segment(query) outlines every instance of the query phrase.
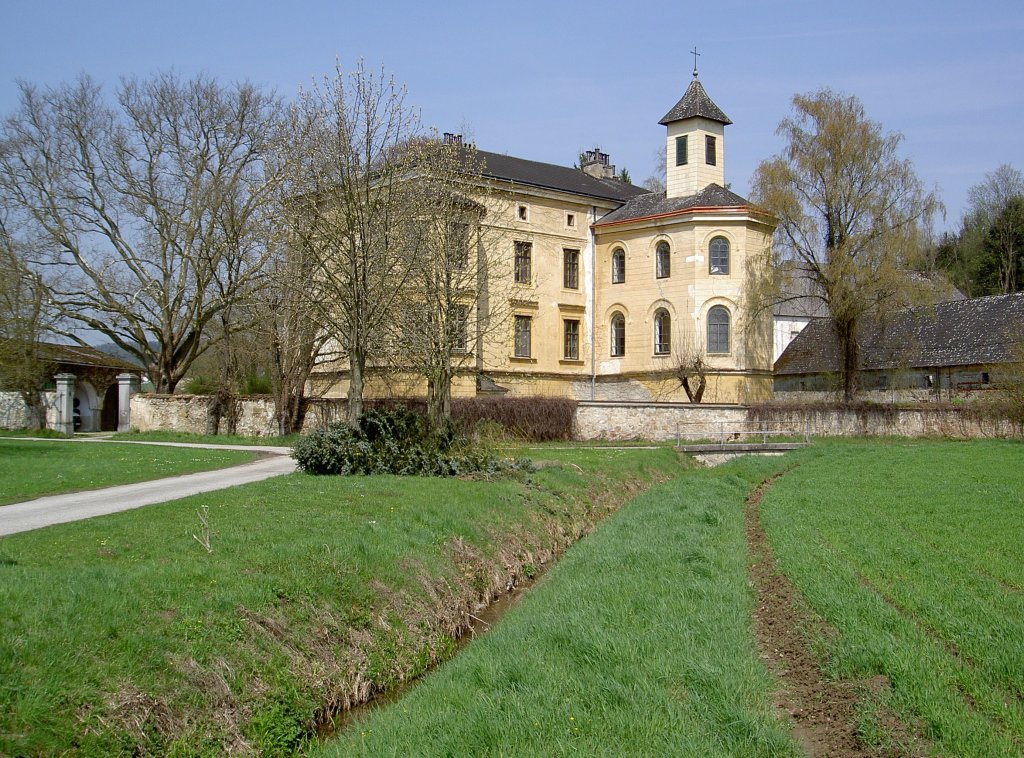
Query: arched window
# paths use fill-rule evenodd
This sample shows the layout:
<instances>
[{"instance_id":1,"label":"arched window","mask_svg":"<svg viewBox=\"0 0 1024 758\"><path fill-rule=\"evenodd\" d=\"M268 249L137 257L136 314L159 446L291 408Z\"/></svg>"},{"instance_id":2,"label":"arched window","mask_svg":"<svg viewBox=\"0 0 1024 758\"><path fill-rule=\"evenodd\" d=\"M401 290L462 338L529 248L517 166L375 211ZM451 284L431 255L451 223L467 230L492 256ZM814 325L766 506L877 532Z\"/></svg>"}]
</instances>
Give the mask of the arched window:
<instances>
[{"instance_id":1,"label":"arched window","mask_svg":"<svg viewBox=\"0 0 1024 758\"><path fill-rule=\"evenodd\" d=\"M656 278L666 278L670 276L670 245L663 241L658 243L656 250Z\"/></svg>"},{"instance_id":2,"label":"arched window","mask_svg":"<svg viewBox=\"0 0 1024 758\"><path fill-rule=\"evenodd\" d=\"M730 317L729 312L724 306L714 306L709 310L707 318L707 352L722 354L730 352Z\"/></svg>"},{"instance_id":3,"label":"arched window","mask_svg":"<svg viewBox=\"0 0 1024 758\"><path fill-rule=\"evenodd\" d=\"M625 355L625 321L624 317L621 313L615 312L611 319L611 328L610 351L611 357L621 357Z\"/></svg>"},{"instance_id":4,"label":"arched window","mask_svg":"<svg viewBox=\"0 0 1024 758\"><path fill-rule=\"evenodd\" d=\"M611 273L612 283L623 283L625 280L625 251L621 248L617 248L612 251L611 266Z\"/></svg>"},{"instance_id":5,"label":"arched window","mask_svg":"<svg viewBox=\"0 0 1024 758\"><path fill-rule=\"evenodd\" d=\"M711 241L709 251L710 273L714 274L729 275L730 258L730 248L728 240L723 237L716 237Z\"/></svg>"},{"instance_id":6,"label":"arched window","mask_svg":"<svg viewBox=\"0 0 1024 758\"><path fill-rule=\"evenodd\" d=\"M663 355L671 353L671 321L669 313L665 309L660 309L655 313L654 322L654 331L655 355Z\"/></svg>"}]
</instances>

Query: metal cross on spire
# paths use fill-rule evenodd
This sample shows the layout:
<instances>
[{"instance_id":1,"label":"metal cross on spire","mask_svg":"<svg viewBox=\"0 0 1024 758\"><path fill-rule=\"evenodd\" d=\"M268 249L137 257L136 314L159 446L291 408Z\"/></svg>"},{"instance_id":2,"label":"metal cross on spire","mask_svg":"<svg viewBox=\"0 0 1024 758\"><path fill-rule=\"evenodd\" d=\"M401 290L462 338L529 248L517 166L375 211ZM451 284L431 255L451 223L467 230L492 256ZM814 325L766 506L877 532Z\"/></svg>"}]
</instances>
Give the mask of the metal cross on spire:
<instances>
[{"instance_id":1,"label":"metal cross on spire","mask_svg":"<svg viewBox=\"0 0 1024 758\"><path fill-rule=\"evenodd\" d=\"M697 57L700 55L697 50L696 45L691 52L694 56L694 66L693 75L696 79L698 76Z\"/></svg>"}]
</instances>

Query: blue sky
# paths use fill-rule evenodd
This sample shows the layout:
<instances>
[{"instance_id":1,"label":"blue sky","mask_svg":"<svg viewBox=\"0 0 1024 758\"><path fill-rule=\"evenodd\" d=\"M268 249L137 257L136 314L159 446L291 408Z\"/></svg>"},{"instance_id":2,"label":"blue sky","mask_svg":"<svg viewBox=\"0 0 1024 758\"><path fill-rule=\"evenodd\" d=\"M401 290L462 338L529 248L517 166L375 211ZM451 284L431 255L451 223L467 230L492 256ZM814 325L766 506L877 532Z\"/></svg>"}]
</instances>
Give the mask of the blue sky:
<instances>
[{"instance_id":1,"label":"blue sky","mask_svg":"<svg viewBox=\"0 0 1024 758\"><path fill-rule=\"evenodd\" d=\"M743 195L756 165L782 147L774 129L789 111L792 94L827 86L860 97L871 117L905 136L904 150L927 186L937 188L948 209L939 229L958 227L968 189L1003 162L1024 169L1024 8L1020 0L985 2L781 2L505 2L390 3L380 2L251 2L2 0L4 43L0 48L0 113L17 107L16 78L51 85L85 72L114 87L120 75L144 75L171 68L185 75L203 71L225 80L247 79L270 86L286 97L339 63L349 69L360 56L373 68L382 65L409 89L409 102L421 108L424 122L441 130L472 133L480 148L570 166L580 150L598 145L637 182L653 173L665 133L657 122L682 94L691 79L693 46L699 48L701 79L710 95L735 123L726 131L726 179Z\"/></svg>"}]
</instances>

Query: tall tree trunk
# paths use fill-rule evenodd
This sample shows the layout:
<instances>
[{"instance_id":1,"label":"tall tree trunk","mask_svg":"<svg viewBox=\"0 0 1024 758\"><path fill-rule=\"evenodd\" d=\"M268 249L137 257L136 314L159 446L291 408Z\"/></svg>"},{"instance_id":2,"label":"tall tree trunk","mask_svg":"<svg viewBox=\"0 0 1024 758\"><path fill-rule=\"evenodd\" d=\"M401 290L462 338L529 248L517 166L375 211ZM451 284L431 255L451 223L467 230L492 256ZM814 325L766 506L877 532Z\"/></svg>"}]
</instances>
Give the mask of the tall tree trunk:
<instances>
[{"instance_id":1,"label":"tall tree trunk","mask_svg":"<svg viewBox=\"0 0 1024 758\"><path fill-rule=\"evenodd\" d=\"M859 354L859 346L856 339L857 323L855 319L834 320L835 329L841 354L841 367L843 382L843 402L848 404L855 400L858 388Z\"/></svg>"},{"instance_id":2,"label":"tall tree trunk","mask_svg":"<svg viewBox=\"0 0 1024 758\"><path fill-rule=\"evenodd\" d=\"M360 346L351 350L349 355L350 373L350 382L347 397L347 422L354 428L359 428L359 420L363 411L363 398L365 363L366 358Z\"/></svg>"},{"instance_id":3,"label":"tall tree trunk","mask_svg":"<svg viewBox=\"0 0 1024 758\"><path fill-rule=\"evenodd\" d=\"M442 429L451 417L451 388L452 374L451 370L441 369L435 377L428 378L427 393L427 406L428 420L431 428L437 430Z\"/></svg>"}]
</instances>

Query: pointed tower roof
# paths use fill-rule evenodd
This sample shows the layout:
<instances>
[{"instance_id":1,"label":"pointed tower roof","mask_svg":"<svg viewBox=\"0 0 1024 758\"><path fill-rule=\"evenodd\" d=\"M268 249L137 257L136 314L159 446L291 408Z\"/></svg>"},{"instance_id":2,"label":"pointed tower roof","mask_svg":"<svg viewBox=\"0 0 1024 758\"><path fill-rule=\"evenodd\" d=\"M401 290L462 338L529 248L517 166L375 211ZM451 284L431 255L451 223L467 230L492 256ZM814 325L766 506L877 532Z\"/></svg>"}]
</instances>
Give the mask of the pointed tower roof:
<instances>
[{"instance_id":1,"label":"pointed tower roof","mask_svg":"<svg viewBox=\"0 0 1024 758\"><path fill-rule=\"evenodd\" d=\"M669 112L660 120L658 124L667 125L673 122L695 117L700 117L727 125L733 123L715 103L709 97L698 79L695 71L693 79L683 96Z\"/></svg>"}]
</instances>

